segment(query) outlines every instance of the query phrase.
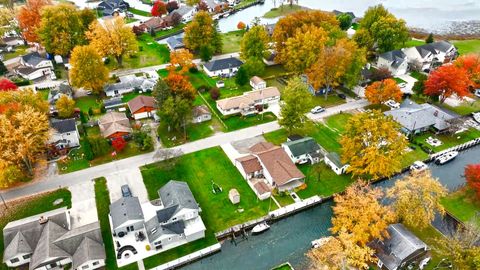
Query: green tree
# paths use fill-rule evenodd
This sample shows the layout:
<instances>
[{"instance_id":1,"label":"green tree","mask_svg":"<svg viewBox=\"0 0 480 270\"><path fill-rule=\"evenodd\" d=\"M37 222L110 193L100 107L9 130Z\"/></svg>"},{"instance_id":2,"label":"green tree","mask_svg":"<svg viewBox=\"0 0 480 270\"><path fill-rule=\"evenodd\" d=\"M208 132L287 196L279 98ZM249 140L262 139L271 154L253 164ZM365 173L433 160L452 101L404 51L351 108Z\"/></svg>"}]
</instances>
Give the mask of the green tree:
<instances>
[{"instance_id":1,"label":"green tree","mask_svg":"<svg viewBox=\"0 0 480 270\"><path fill-rule=\"evenodd\" d=\"M206 45L199 47L199 55L201 60L205 62L210 61L212 58L214 51L212 47L213 46Z\"/></svg>"},{"instance_id":2,"label":"green tree","mask_svg":"<svg viewBox=\"0 0 480 270\"><path fill-rule=\"evenodd\" d=\"M240 47L241 57L246 60L252 58L260 59L261 60L264 56L266 52L269 40L268 34L264 26L260 25L256 25L249 29L244 35L241 41Z\"/></svg>"},{"instance_id":3,"label":"green tree","mask_svg":"<svg viewBox=\"0 0 480 270\"><path fill-rule=\"evenodd\" d=\"M81 143L83 150L84 156L85 154L85 159L91 161L89 160L93 160L95 157L88 139L83 139Z\"/></svg>"},{"instance_id":4,"label":"green tree","mask_svg":"<svg viewBox=\"0 0 480 270\"><path fill-rule=\"evenodd\" d=\"M185 46L189 49L193 51L199 51L201 47L210 46L214 52L221 52L221 38L210 14L204 11L201 11L195 14L193 21L185 27L185 33L184 40Z\"/></svg>"},{"instance_id":5,"label":"green tree","mask_svg":"<svg viewBox=\"0 0 480 270\"><path fill-rule=\"evenodd\" d=\"M265 71L265 66L264 62L260 59L256 58L249 58L242 66L246 71L249 78L253 76L261 76Z\"/></svg>"},{"instance_id":6,"label":"green tree","mask_svg":"<svg viewBox=\"0 0 480 270\"><path fill-rule=\"evenodd\" d=\"M95 157L103 156L104 155L111 151L111 147L106 139L98 135L93 135L95 136L90 136L88 137L88 141L91 147L91 149Z\"/></svg>"},{"instance_id":7,"label":"green tree","mask_svg":"<svg viewBox=\"0 0 480 270\"><path fill-rule=\"evenodd\" d=\"M340 28L345 31L349 29L352 23L352 18L349 14L343 13L338 15L337 16L337 20L338 20L340 24Z\"/></svg>"},{"instance_id":8,"label":"green tree","mask_svg":"<svg viewBox=\"0 0 480 270\"><path fill-rule=\"evenodd\" d=\"M6 67L3 62L3 61L0 60L0 76L6 74L8 71Z\"/></svg>"},{"instance_id":9,"label":"green tree","mask_svg":"<svg viewBox=\"0 0 480 270\"><path fill-rule=\"evenodd\" d=\"M242 86L243 86L247 84L249 80L249 75L247 69L243 66L241 66L238 70L237 75L236 73L235 81L237 85Z\"/></svg>"},{"instance_id":10,"label":"green tree","mask_svg":"<svg viewBox=\"0 0 480 270\"><path fill-rule=\"evenodd\" d=\"M163 106L158 110L158 114L162 121L168 123L168 127L176 131L182 131L182 127L185 135L187 135L185 131L187 122L190 117L193 106L191 101L180 96L172 97L174 96L170 96L163 102Z\"/></svg>"},{"instance_id":11,"label":"green tree","mask_svg":"<svg viewBox=\"0 0 480 270\"><path fill-rule=\"evenodd\" d=\"M433 33L430 33L426 39L425 42L428 43L433 43L434 41Z\"/></svg>"},{"instance_id":12,"label":"green tree","mask_svg":"<svg viewBox=\"0 0 480 270\"><path fill-rule=\"evenodd\" d=\"M305 127L305 125L308 120L306 113L308 113L312 105L311 102L311 95L308 91L307 85L303 83L299 76L289 80L287 85L284 90L282 94L283 99L284 103L281 107L280 113L281 117L278 121L280 125L286 129L289 134L295 133L296 132L303 133L302 131Z\"/></svg>"},{"instance_id":13,"label":"green tree","mask_svg":"<svg viewBox=\"0 0 480 270\"><path fill-rule=\"evenodd\" d=\"M155 98L157 105L157 106L161 108L166 99L170 96L170 89L163 79L159 79L154 87L152 92L152 96Z\"/></svg>"}]
</instances>

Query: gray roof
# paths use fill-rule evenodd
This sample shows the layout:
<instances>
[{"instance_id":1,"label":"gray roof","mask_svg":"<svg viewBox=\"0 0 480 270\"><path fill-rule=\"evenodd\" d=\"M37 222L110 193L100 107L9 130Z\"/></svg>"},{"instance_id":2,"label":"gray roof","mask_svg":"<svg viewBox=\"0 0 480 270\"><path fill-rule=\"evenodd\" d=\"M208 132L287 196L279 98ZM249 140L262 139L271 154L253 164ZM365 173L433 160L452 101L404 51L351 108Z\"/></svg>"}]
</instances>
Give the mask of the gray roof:
<instances>
[{"instance_id":1,"label":"gray roof","mask_svg":"<svg viewBox=\"0 0 480 270\"><path fill-rule=\"evenodd\" d=\"M119 106L123 104L124 104L121 97L114 97L103 101L104 106L108 109L109 108Z\"/></svg>"},{"instance_id":2,"label":"gray roof","mask_svg":"<svg viewBox=\"0 0 480 270\"><path fill-rule=\"evenodd\" d=\"M339 154L335 152L331 152L327 154L326 157L339 168L343 167L345 164L341 162L341 159Z\"/></svg>"},{"instance_id":3,"label":"gray roof","mask_svg":"<svg viewBox=\"0 0 480 270\"><path fill-rule=\"evenodd\" d=\"M73 90L71 86L65 83L61 83L61 84L57 86L50 90L48 98L50 102L53 102L61 96L57 96L61 94L71 97L73 93Z\"/></svg>"},{"instance_id":4,"label":"gray roof","mask_svg":"<svg viewBox=\"0 0 480 270\"><path fill-rule=\"evenodd\" d=\"M122 11L127 9L129 4L122 0L106 0L99 3L97 7L102 10L104 15L107 16L112 16L116 10L118 10Z\"/></svg>"},{"instance_id":5,"label":"gray roof","mask_svg":"<svg viewBox=\"0 0 480 270\"><path fill-rule=\"evenodd\" d=\"M306 154L315 153L320 150L320 148L316 141L313 138L309 137L305 137L303 138L283 143L283 145L287 146L295 157L297 157Z\"/></svg>"},{"instance_id":6,"label":"gray roof","mask_svg":"<svg viewBox=\"0 0 480 270\"><path fill-rule=\"evenodd\" d=\"M165 208L166 208L178 205L178 211L184 208L193 209L199 209L198 205L193 195L186 182L184 182L173 180L171 180L161 188L158 192L160 198Z\"/></svg>"},{"instance_id":7,"label":"gray roof","mask_svg":"<svg viewBox=\"0 0 480 270\"><path fill-rule=\"evenodd\" d=\"M416 48L419 53L422 57L424 57L428 55L428 53L437 54L437 51L446 53L453 45L450 43L446 41L437 41L439 42L435 42L418 46Z\"/></svg>"},{"instance_id":8,"label":"gray roof","mask_svg":"<svg viewBox=\"0 0 480 270\"><path fill-rule=\"evenodd\" d=\"M154 88L152 87L156 84L153 80L144 78L145 77L137 77L134 75L128 75L120 78L120 82L118 83L106 85L104 89L105 92L112 92L116 90L131 89L139 88L143 85L145 85L147 89L150 88Z\"/></svg>"},{"instance_id":9,"label":"gray roof","mask_svg":"<svg viewBox=\"0 0 480 270\"><path fill-rule=\"evenodd\" d=\"M396 109L384 112L384 114L392 116L394 120L401 124L403 128L410 132L432 126L438 130L442 130L446 129L449 125L447 121L457 117L454 113L448 112L428 103L418 104L414 102L409 99L405 99L402 103L399 109Z\"/></svg>"},{"instance_id":10,"label":"gray roof","mask_svg":"<svg viewBox=\"0 0 480 270\"><path fill-rule=\"evenodd\" d=\"M217 60L213 60L208 62L204 64L204 67L208 69L210 71L216 71L225 69L234 68L240 67L243 63L242 61L235 57L229 57L231 58L226 58Z\"/></svg>"},{"instance_id":11,"label":"gray roof","mask_svg":"<svg viewBox=\"0 0 480 270\"><path fill-rule=\"evenodd\" d=\"M29 266L30 269L35 269L48 264L52 262L60 259L67 258L70 256L66 251L53 244L54 241L59 238L68 231L67 228L62 227L55 223L50 221L46 223L46 224L32 256Z\"/></svg>"},{"instance_id":12,"label":"gray roof","mask_svg":"<svg viewBox=\"0 0 480 270\"><path fill-rule=\"evenodd\" d=\"M110 205L110 213L112 220L114 230L126 222L130 220L143 220L144 218L141 206L138 197L122 197Z\"/></svg>"},{"instance_id":13,"label":"gray roof","mask_svg":"<svg viewBox=\"0 0 480 270\"><path fill-rule=\"evenodd\" d=\"M76 131L76 122L74 118L69 118L71 119L53 119L51 120L51 124L52 128L58 131L59 133L63 134L63 133Z\"/></svg>"},{"instance_id":14,"label":"gray roof","mask_svg":"<svg viewBox=\"0 0 480 270\"><path fill-rule=\"evenodd\" d=\"M21 56L23 62L34 67L36 66L43 61L48 59L41 57L39 53L38 52L34 52Z\"/></svg>"},{"instance_id":15,"label":"gray roof","mask_svg":"<svg viewBox=\"0 0 480 270\"><path fill-rule=\"evenodd\" d=\"M81 265L89 261L94 260L106 259L105 249L101 243L88 237L84 237L78 248L73 255L73 269L77 269Z\"/></svg>"},{"instance_id":16,"label":"gray roof","mask_svg":"<svg viewBox=\"0 0 480 270\"><path fill-rule=\"evenodd\" d=\"M384 265L386 267L391 270L399 268L403 262L408 262L412 257L412 256L427 249L427 245L416 236L408 230L401 224L399 223L389 225L387 229L389 236L388 238L381 240L376 240L368 244L375 249L376 253L375 254Z\"/></svg>"},{"instance_id":17,"label":"gray roof","mask_svg":"<svg viewBox=\"0 0 480 270\"><path fill-rule=\"evenodd\" d=\"M385 59L390 62L392 62L392 64L390 64L394 67L397 67L401 65L403 62L407 61L407 57L403 51L399 50L393 50L395 51L391 51L380 54L379 57Z\"/></svg>"},{"instance_id":18,"label":"gray roof","mask_svg":"<svg viewBox=\"0 0 480 270\"><path fill-rule=\"evenodd\" d=\"M176 49L184 48L185 46L183 42L183 37L181 36L171 36L173 37L169 37L166 41L170 48L175 50Z\"/></svg>"},{"instance_id":19,"label":"gray roof","mask_svg":"<svg viewBox=\"0 0 480 270\"><path fill-rule=\"evenodd\" d=\"M177 13L183 17L186 14L192 10L193 10L193 7L187 5L183 5L181 6L177 9L172 12L172 13L176 12Z\"/></svg>"}]
</instances>

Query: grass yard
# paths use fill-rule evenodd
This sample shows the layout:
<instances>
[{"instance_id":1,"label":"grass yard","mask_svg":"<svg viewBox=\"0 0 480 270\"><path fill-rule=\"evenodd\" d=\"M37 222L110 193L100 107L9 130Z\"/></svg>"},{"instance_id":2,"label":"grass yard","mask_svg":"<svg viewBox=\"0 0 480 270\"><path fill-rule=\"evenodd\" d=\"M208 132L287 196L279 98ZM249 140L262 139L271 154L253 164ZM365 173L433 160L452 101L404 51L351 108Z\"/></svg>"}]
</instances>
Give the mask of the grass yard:
<instances>
[{"instance_id":1,"label":"grass yard","mask_svg":"<svg viewBox=\"0 0 480 270\"><path fill-rule=\"evenodd\" d=\"M154 37L152 37L156 40L164 38L164 37L180 31L187 25L185 23L181 23L171 29L169 29L161 30L156 32Z\"/></svg>"},{"instance_id":2,"label":"grass yard","mask_svg":"<svg viewBox=\"0 0 480 270\"><path fill-rule=\"evenodd\" d=\"M467 222L473 219L476 215L480 213L480 200L475 197L475 192L467 187L465 187L455 192L450 194L446 197L441 200L442 204L448 212L463 222ZM480 227L480 224L477 225Z\"/></svg>"},{"instance_id":3,"label":"grass yard","mask_svg":"<svg viewBox=\"0 0 480 270\"><path fill-rule=\"evenodd\" d=\"M312 99L313 107L318 106L320 106L326 108L335 106L346 103L347 102L339 97L338 97L336 93L335 93L327 95L329 96L325 100L325 96L321 95L322 96L312 96Z\"/></svg>"},{"instance_id":4,"label":"grass yard","mask_svg":"<svg viewBox=\"0 0 480 270\"><path fill-rule=\"evenodd\" d=\"M419 80L424 77L426 78L426 74L425 76L424 74L417 71L412 71L411 73L410 71L410 76L418 80Z\"/></svg>"},{"instance_id":5,"label":"grass yard","mask_svg":"<svg viewBox=\"0 0 480 270\"><path fill-rule=\"evenodd\" d=\"M410 166L414 162L418 160L420 160L422 161L428 158L428 154L423 151L420 147L417 147L416 149L409 152L405 154L402 158L401 164L401 168L405 168Z\"/></svg>"},{"instance_id":6,"label":"grass yard","mask_svg":"<svg viewBox=\"0 0 480 270\"><path fill-rule=\"evenodd\" d=\"M228 129L228 131L232 131L241 129L266 123L273 121L275 121L277 118L273 113L269 112L264 112L266 113L253 115L242 117L244 116L233 116L223 119L223 122L227 125Z\"/></svg>"},{"instance_id":7,"label":"grass yard","mask_svg":"<svg viewBox=\"0 0 480 270\"><path fill-rule=\"evenodd\" d=\"M131 264L120 268L117 267L116 260L116 254L112 236L110 228L109 217L109 212L110 200L109 193L105 177L100 177L102 178L95 179L94 190L95 188L95 197L98 216L99 221L106 254L106 258L105 262L106 266L105 269L117 269L130 270L139 269L136 263Z\"/></svg>"},{"instance_id":8,"label":"grass yard","mask_svg":"<svg viewBox=\"0 0 480 270\"><path fill-rule=\"evenodd\" d=\"M425 41L423 40L410 39L409 41L405 42L405 44L402 44L399 49L404 48L420 46L425 44Z\"/></svg>"},{"instance_id":9,"label":"grass yard","mask_svg":"<svg viewBox=\"0 0 480 270\"><path fill-rule=\"evenodd\" d=\"M277 18L275 17L285 16L291 13L293 13L300 10L305 9L304 7L297 5L282 5L278 8L273 8L269 11L264 14L263 17L266 18Z\"/></svg>"},{"instance_id":10,"label":"grass yard","mask_svg":"<svg viewBox=\"0 0 480 270\"><path fill-rule=\"evenodd\" d=\"M464 40L452 41L452 42L457 48L460 54L476 53L480 53L480 39L475 39L473 40Z\"/></svg>"},{"instance_id":11,"label":"grass yard","mask_svg":"<svg viewBox=\"0 0 480 270\"><path fill-rule=\"evenodd\" d=\"M274 195L275 200L283 207L288 205L294 203L294 201L290 195L285 193L281 193L283 194Z\"/></svg>"},{"instance_id":12,"label":"grass yard","mask_svg":"<svg viewBox=\"0 0 480 270\"><path fill-rule=\"evenodd\" d=\"M240 51L240 43L245 32L244 30L236 30L238 31L233 31L226 33L222 33L221 35L223 44L222 47L222 54L238 52Z\"/></svg>"},{"instance_id":13,"label":"grass yard","mask_svg":"<svg viewBox=\"0 0 480 270\"><path fill-rule=\"evenodd\" d=\"M189 71L186 75L190 78L189 79L193 86L197 89L202 86L206 86L213 87L216 85L216 80L213 79L206 75L204 72L199 71L194 73L190 72Z\"/></svg>"},{"instance_id":14,"label":"grass yard","mask_svg":"<svg viewBox=\"0 0 480 270\"><path fill-rule=\"evenodd\" d=\"M193 141L194 141L208 137L214 134L215 130L222 130L220 124L216 118L212 118L212 120L201 123L196 124L192 123L188 124L186 129L187 137L185 140L183 132L168 132L166 127L168 126L161 122L157 130L157 133L161 140L163 146L167 147L167 148Z\"/></svg>"},{"instance_id":15,"label":"grass yard","mask_svg":"<svg viewBox=\"0 0 480 270\"><path fill-rule=\"evenodd\" d=\"M217 232L239 223L241 223L264 215L268 212L269 202L259 200L238 171L225 154L220 147L214 147L179 157L174 166L170 167L168 163L162 162L151 164L141 167L142 176L150 199L153 200L158 198L157 190L169 181L173 179L187 182L195 198L203 210L202 217L208 232ZM228 191L233 188L239 191L241 198L239 205L232 205L228 198ZM212 180L224 190L219 194L212 194ZM238 210L243 208L243 212Z\"/></svg>"},{"instance_id":16,"label":"grass yard","mask_svg":"<svg viewBox=\"0 0 480 270\"><path fill-rule=\"evenodd\" d=\"M133 8L129 7L131 8L128 8L128 11L134 14L141 16L148 17L152 17L151 13L146 11L140 10Z\"/></svg>"},{"instance_id":17,"label":"grass yard","mask_svg":"<svg viewBox=\"0 0 480 270\"><path fill-rule=\"evenodd\" d=\"M459 134L449 135L443 134L445 135L436 135L430 132L426 132L420 135L413 138L412 142L419 146L423 145L425 147L430 149L434 152L438 152L457 145L467 142L476 138L480 138L480 131L475 129L470 129ZM425 140L429 137L438 138L443 144L437 147L434 147L426 143Z\"/></svg>"},{"instance_id":18,"label":"grass yard","mask_svg":"<svg viewBox=\"0 0 480 270\"><path fill-rule=\"evenodd\" d=\"M122 95L122 102L126 102L125 103L135 98L136 97L141 95L146 96L151 96L152 94L152 92L145 92L141 93L131 92L132 93L127 93Z\"/></svg>"},{"instance_id":19,"label":"grass yard","mask_svg":"<svg viewBox=\"0 0 480 270\"><path fill-rule=\"evenodd\" d=\"M37 93L39 93L40 94L43 100L48 100L48 96L50 92L50 90L48 87L47 89L37 90L36 89Z\"/></svg>"},{"instance_id":20,"label":"grass yard","mask_svg":"<svg viewBox=\"0 0 480 270\"><path fill-rule=\"evenodd\" d=\"M464 115L469 115L474 112L479 112L480 110L480 100L477 100L473 102L463 102L461 105L453 107L446 104L445 104L440 105L460 115L466 116Z\"/></svg>"},{"instance_id":21,"label":"grass yard","mask_svg":"<svg viewBox=\"0 0 480 270\"><path fill-rule=\"evenodd\" d=\"M101 99L96 96L91 95L93 96L86 96L75 99L75 106L80 109L83 113L88 114L89 109L91 108L94 110L100 110L103 103Z\"/></svg>"},{"instance_id":22,"label":"grass yard","mask_svg":"<svg viewBox=\"0 0 480 270\"><path fill-rule=\"evenodd\" d=\"M304 182L307 184L307 188L296 192L301 198L305 199L315 195L326 197L330 196L336 193L344 191L347 186L354 182L350 174L346 174L338 175L329 167L323 162L313 165L302 165L298 168L303 172L306 177Z\"/></svg>"},{"instance_id":23,"label":"grass yard","mask_svg":"<svg viewBox=\"0 0 480 270\"><path fill-rule=\"evenodd\" d=\"M395 80L397 84L406 83L406 81L400 78L396 77L392 78Z\"/></svg>"},{"instance_id":24,"label":"grass yard","mask_svg":"<svg viewBox=\"0 0 480 270\"><path fill-rule=\"evenodd\" d=\"M234 9L239 9L244 8L244 7L249 5L257 1L258 0L241 0L240 3L234 6Z\"/></svg>"},{"instance_id":25,"label":"grass yard","mask_svg":"<svg viewBox=\"0 0 480 270\"><path fill-rule=\"evenodd\" d=\"M4 58L3 61L6 61L12 59L16 57L18 57L27 53L27 50L29 47L30 46L22 45L14 48L14 51L3 54Z\"/></svg>"},{"instance_id":26,"label":"grass yard","mask_svg":"<svg viewBox=\"0 0 480 270\"><path fill-rule=\"evenodd\" d=\"M71 208L71 193L66 189L57 189L59 190L32 196L27 198L14 201L7 204L8 208L7 210L2 203L0 205L0 228L4 228L9 222L50 211L58 208L65 207ZM3 237L0 237L0 253L3 257L4 246ZM62 203L58 205L53 205L54 201L58 199L63 199ZM9 269L4 263L0 264L0 269L4 270Z\"/></svg>"}]
</instances>

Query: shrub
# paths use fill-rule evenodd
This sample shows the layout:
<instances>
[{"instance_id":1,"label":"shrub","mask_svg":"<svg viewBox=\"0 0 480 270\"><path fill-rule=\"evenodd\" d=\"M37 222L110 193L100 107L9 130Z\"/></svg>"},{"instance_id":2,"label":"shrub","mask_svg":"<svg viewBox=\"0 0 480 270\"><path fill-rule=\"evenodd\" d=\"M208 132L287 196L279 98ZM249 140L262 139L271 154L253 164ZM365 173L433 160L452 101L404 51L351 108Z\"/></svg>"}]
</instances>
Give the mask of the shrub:
<instances>
[{"instance_id":1,"label":"shrub","mask_svg":"<svg viewBox=\"0 0 480 270\"><path fill-rule=\"evenodd\" d=\"M193 66L189 68L189 72L192 73L198 73L199 70L198 70L197 66Z\"/></svg>"},{"instance_id":2,"label":"shrub","mask_svg":"<svg viewBox=\"0 0 480 270\"><path fill-rule=\"evenodd\" d=\"M101 109L100 110L102 114L106 113L106 109L104 105L102 103Z\"/></svg>"},{"instance_id":3,"label":"shrub","mask_svg":"<svg viewBox=\"0 0 480 270\"><path fill-rule=\"evenodd\" d=\"M83 139L81 144L83 148L83 152L85 156L85 159L90 161L94 159L94 155L89 142L87 139Z\"/></svg>"},{"instance_id":4,"label":"shrub","mask_svg":"<svg viewBox=\"0 0 480 270\"><path fill-rule=\"evenodd\" d=\"M87 118L82 110L81 112L80 110L80 119L81 123L87 123Z\"/></svg>"},{"instance_id":5,"label":"shrub","mask_svg":"<svg viewBox=\"0 0 480 270\"><path fill-rule=\"evenodd\" d=\"M110 63L111 59L108 57L104 60L104 64L107 65Z\"/></svg>"},{"instance_id":6,"label":"shrub","mask_svg":"<svg viewBox=\"0 0 480 270\"><path fill-rule=\"evenodd\" d=\"M89 116L93 116L94 114L93 108L91 107L89 107L88 112Z\"/></svg>"},{"instance_id":7,"label":"shrub","mask_svg":"<svg viewBox=\"0 0 480 270\"><path fill-rule=\"evenodd\" d=\"M203 93L210 90L210 87L205 85L202 85L198 87L198 91L201 93Z\"/></svg>"},{"instance_id":8,"label":"shrub","mask_svg":"<svg viewBox=\"0 0 480 270\"><path fill-rule=\"evenodd\" d=\"M213 100L218 100L220 96L220 92L218 88L216 87L212 87L214 88L211 88L209 92L210 96Z\"/></svg>"}]
</instances>

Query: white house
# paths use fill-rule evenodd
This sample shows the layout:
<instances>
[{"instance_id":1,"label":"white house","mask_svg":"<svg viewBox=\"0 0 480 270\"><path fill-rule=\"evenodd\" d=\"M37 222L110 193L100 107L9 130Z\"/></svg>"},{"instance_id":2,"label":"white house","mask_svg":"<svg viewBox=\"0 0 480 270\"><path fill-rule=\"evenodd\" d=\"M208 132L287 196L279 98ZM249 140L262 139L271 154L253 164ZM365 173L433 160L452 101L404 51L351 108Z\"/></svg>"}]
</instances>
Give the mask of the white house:
<instances>
[{"instance_id":1,"label":"white house","mask_svg":"<svg viewBox=\"0 0 480 270\"><path fill-rule=\"evenodd\" d=\"M403 51L399 50L393 50L395 51L391 51L380 54L377 61L377 67L380 68L386 68L391 72L393 76L397 76L402 75L407 73L408 69L408 61L407 57Z\"/></svg>"},{"instance_id":2,"label":"white house","mask_svg":"<svg viewBox=\"0 0 480 270\"><path fill-rule=\"evenodd\" d=\"M63 120L53 119L51 121L51 126L53 131L50 139L49 140L49 144L53 145L59 149L78 147L80 144L80 138L74 117L69 119L61 119Z\"/></svg>"},{"instance_id":3,"label":"white house","mask_svg":"<svg viewBox=\"0 0 480 270\"><path fill-rule=\"evenodd\" d=\"M267 86L266 82L261 78L257 76L253 76L250 80L250 85L254 90L258 90L266 88Z\"/></svg>"},{"instance_id":4,"label":"white house","mask_svg":"<svg viewBox=\"0 0 480 270\"><path fill-rule=\"evenodd\" d=\"M195 8L192 7L187 5L182 5L177 9L172 12L173 13L177 13L182 16L182 21L184 22L188 22L192 20L195 13Z\"/></svg>"},{"instance_id":5,"label":"white house","mask_svg":"<svg viewBox=\"0 0 480 270\"><path fill-rule=\"evenodd\" d=\"M253 114L259 111L257 107L259 106L277 104L280 99L280 91L275 87L268 87L263 89L245 92L243 95L239 96L232 97L220 100L216 102L218 110L224 115L240 114L245 115Z\"/></svg>"},{"instance_id":6,"label":"white house","mask_svg":"<svg viewBox=\"0 0 480 270\"><path fill-rule=\"evenodd\" d=\"M2 39L4 44L6 44L10 46L17 47L15 46L20 46L25 44L25 42L21 37L17 36L7 36Z\"/></svg>"},{"instance_id":7,"label":"white house","mask_svg":"<svg viewBox=\"0 0 480 270\"><path fill-rule=\"evenodd\" d=\"M206 72L208 76L212 77L221 76L226 77L230 77L235 76L239 68L243 63L242 61L235 57L229 57L231 58L227 58L216 60L212 60L204 64L203 67L204 71Z\"/></svg>"},{"instance_id":8,"label":"white house","mask_svg":"<svg viewBox=\"0 0 480 270\"><path fill-rule=\"evenodd\" d=\"M440 65L451 61L455 58L457 54L457 50L454 45L446 41L439 41L419 46L401 49L407 55L408 61L411 64L417 65L417 64L421 66L421 70L426 71L436 65Z\"/></svg>"},{"instance_id":9,"label":"white house","mask_svg":"<svg viewBox=\"0 0 480 270\"><path fill-rule=\"evenodd\" d=\"M157 81L157 78L146 78L143 76L138 77L135 75L127 75L119 78L120 82L113 84L105 86L104 91L108 97L111 97L121 95L132 92L136 89L143 91L151 91L154 87Z\"/></svg>"},{"instance_id":10,"label":"white house","mask_svg":"<svg viewBox=\"0 0 480 270\"><path fill-rule=\"evenodd\" d=\"M338 175L344 174L349 166L348 164L344 164L342 163L339 155L335 152L332 152L325 155L324 160L325 164L327 165Z\"/></svg>"},{"instance_id":11,"label":"white house","mask_svg":"<svg viewBox=\"0 0 480 270\"><path fill-rule=\"evenodd\" d=\"M288 141L284 143L282 143L282 147L293 162L297 164L303 164L307 163L314 164L319 162L321 157L321 150L318 144L313 138L309 137L305 137L300 139Z\"/></svg>"},{"instance_id":12,"label":"white house","mask_svg":"<svg viewBox=\"0 0 480 270\"><path fill-rule=\"evenodd\" d=\"M30 80L35 80L44 77L49 77L53 79L56 79L53 69L53 63L49 60L40 56L39 52L34 52L27 54L20 57L20 66L15 69L15 73L24 78Z\"/></svg>"},{"instance_id":13,"label":"white house","mask_svg":"<svg viewBox=\"0 0 480 270\"><path fill-rule=\"evenodd\" d=\"M200 106L195 106L192 111L192 115L193 117L192 122L195 123L199 123L211 120L212 116L212 115L209 109L206 105L198 105Z\"/></svg>"}]
</instances>

